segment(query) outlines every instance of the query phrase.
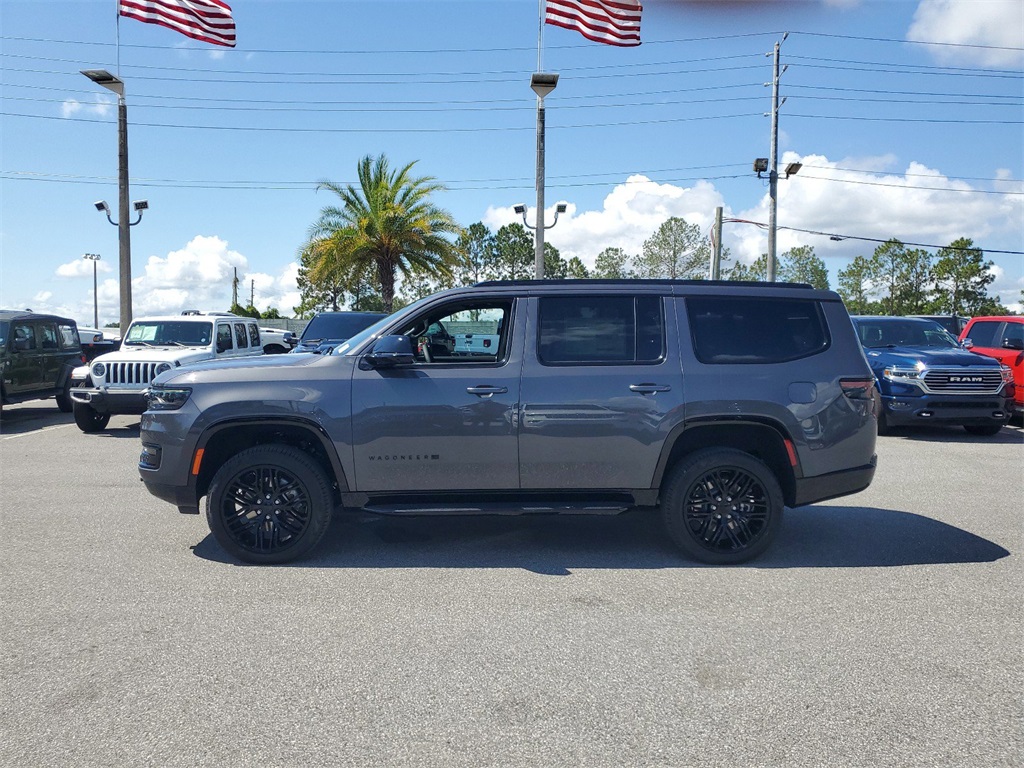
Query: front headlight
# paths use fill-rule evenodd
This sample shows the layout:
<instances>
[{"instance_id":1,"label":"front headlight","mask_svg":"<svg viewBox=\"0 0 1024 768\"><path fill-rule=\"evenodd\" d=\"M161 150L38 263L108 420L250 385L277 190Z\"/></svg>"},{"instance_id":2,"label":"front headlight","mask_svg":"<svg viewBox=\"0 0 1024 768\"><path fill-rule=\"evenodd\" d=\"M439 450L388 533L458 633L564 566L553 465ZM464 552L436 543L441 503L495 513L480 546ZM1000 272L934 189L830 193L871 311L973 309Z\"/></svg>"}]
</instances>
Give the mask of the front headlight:
<instances>
[{"instance_id":1,"label":"front headlight","mask_svg":"<svg viewBox=\"0 0 1024 768\"><path fill-rule=\"evenodd\" d=\"M165 387L153 386L146 392L147 406L149 410L175 410L181 408L189 399L192 389L183 387Z\"/></svg>"},{"instance_id":2,"label":"front headlight","mask_svg":"<svg viewBox=\"0 0 1024 768\"><path fill-rule=\"evenodd\" d=\"M98 378L104 378L106 370L105 364L101 363L95 363L92 367L91 371L92 375Z\"/></svg>"},{"instance_id":3,"label":"front headlight","mask_svg":"<svg viewBox=\"0 0 1024 768\"><path fill-rule=\"evenodd\" d=\"M883 378L893 382L904 383L915 382L919 380L921 372L917 368L912 368L896 366L891 366L883 370Z\"/></svg>"}]
</instances>

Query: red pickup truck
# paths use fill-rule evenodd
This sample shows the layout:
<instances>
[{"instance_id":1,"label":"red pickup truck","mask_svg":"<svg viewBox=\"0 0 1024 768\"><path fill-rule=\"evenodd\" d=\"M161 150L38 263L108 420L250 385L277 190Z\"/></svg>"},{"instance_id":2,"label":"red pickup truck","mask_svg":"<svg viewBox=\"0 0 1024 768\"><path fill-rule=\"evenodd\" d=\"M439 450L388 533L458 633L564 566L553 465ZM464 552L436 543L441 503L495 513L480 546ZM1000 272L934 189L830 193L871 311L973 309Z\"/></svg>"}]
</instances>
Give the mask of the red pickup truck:
<instances>
[{"instance_id":1,"label":"red pickup truck","mask_svg":"<svg viewBox=\"0 0 1024 768\"><path fill-rule=\"evenodd\" d=\"M973 352L994 358L1012 369L1014 381L1014 412L1017 419L1024 418L1024 316L986 316L972 318L960 334L960 341Z\"/></svg>"}]
</instances>

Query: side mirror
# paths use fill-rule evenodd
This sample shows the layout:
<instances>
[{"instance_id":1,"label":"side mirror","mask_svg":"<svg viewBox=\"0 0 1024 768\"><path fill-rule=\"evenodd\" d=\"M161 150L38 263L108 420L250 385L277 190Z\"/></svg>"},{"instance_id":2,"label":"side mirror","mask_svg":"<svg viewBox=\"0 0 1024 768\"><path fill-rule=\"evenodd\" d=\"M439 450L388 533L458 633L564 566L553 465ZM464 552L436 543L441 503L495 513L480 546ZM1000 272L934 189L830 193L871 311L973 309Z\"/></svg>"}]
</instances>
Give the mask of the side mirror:
<instances>
[{"instance_id":1,"label":"side mirror","mask_svg":"<svg viewBox=\"0 0 1024 768\"><path fill-rule=\"evenodd\" d=\"M971 349L974 345L973 341L969 338L965 338L961 344L964 349Z\"/></svg>"},{"instance_id":2,"label":"side mirror","mask_svg":"<svg viewBox=\"0 0 1024 768\"><path fill-rule=\"evenodd\" d=\"M1020 351L1024 351L1024 339L1012 338L1005 338L1002 344L1002 348Z\"/></svg>"},{"instance_id":3,"label":"side mirror","mask_svg":"<svg viewBox=\"0 0 1024 768\"><path fill-rule=\"evenodd\" d=\"M395 335L379 338L364 359L371 368L389 368L413 364L415 360L415 350L412 338L405 335Z\"/></svg>"}]
</instances>

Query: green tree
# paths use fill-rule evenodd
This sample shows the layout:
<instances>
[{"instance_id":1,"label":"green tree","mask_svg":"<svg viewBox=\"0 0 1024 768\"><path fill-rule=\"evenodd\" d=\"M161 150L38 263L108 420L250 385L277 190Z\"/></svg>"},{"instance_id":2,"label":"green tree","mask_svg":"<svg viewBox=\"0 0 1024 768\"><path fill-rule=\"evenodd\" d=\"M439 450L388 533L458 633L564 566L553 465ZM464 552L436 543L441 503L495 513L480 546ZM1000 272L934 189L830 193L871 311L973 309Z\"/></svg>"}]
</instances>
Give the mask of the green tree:
<instances>
[{"instance_id":1,"label":"green tree","mask_svg":"<svg viewBox=\"0 0 1024 768\"><path fill-rule=\"evenodd\" d=\"M459 239L459 248L463 255L462 261L455 269L455 285L471 285L485 280L498 279L499 275L498 261L499 257L495 235L481 222L476 222L463 231Z\"/></svg>"},{"instance_id":2,"label":"green tree","mask_svg":"<svg viewBox=\"0 0 1024 768\"><path fill-rule=\"evenodd\" d=\"M386 156L382 154L375 159L368 155L357 164L358 186L323 181L317 187L330 191L339 197L342 204L323 208L318 219L310 228L307 245L321 243L320 256L310 273L311 280L346 278L371 274L386 311L393 311L397 277L407 278L416 272L451 277L453 268L460 262L459 248L447 237L461 234L461 229L449 213L430 202L430 196L446 189L431 177L415 177L410 174L415 161L395 171L390 168Z\"/></svg>"},{"instance_id":3,"label":"green tree","mask_svg":"<svg viewBox=\"0 0 1024 768\"><path fill-rule=\"evenodd\" d=\"M598 279L626 279L634 276L632 272L633 259L621 248L610 247L603 250L596 258L594 270L591 277Z\"/></svg>"},{"instance_id":4,"label":"green tree","mask_svg":"<svg viewBox=\"0 0 1024 768\"><path fill-rule=\"evenodd\" d=\"M544 279L564 279L567 275L568 267L567 263L560 255L559 250L549 243L545 241L544 246Z\"/></svg>"},{"instance_id":5,"label":"green tree","mask_svg":"<svg viewBox=\"0 0 1024 768\"><path fill-rule=\"evenodd\" d=\"M229 310L231 313L239 316L250 317L256 319L260 319L261 317L260 313L252 304L244 307L237 303L233 303Z\"/></svg>"},{"instance_id":6,"label":"green tree","mask_svg":"<svg viewBox=\"0 0 1024 768\"><path fill-rule=\"evenodd\" d=\"M535 248L533 239L522 224L512 223L501 227L495 235L496 261L496 278L507 280L520 280L531 279L534 275Z\"/></svg>"},{"instance_id":7,"label":"green tree","mask_svg":"<svg viewBox=\"0 0 1024 768\"><path fill-rule=\"evenodd\" d=\"M876 248L870 260L871 281L880 298L882 313L890 315L901 315L924 313L929 309L926 301L931 267L931 255L921 249L907 249L900 240L893 238Z\"/></svg>"},{"instance_id":8,"label":"green tree","mask_svg":"<svg viewBox=\"0 0 1024 768\"><path fill-rule=\"evenodd\" d=\"M710 245L698 226L689 224L683 218L673 217L663 223L659 228L643 245L643 252L636 264L637 276L643 278L702 279L706 277L710 260Z\"/></svg>"},{"instance_id":9,"label":"green tree","mask_svg":"<svg viewBox=\"0 0 1024 768\"><path fill-rule=\"evenodd\" d=\"M862 256L856 256L846 268L838 272L838 292L842 298L850 314L860 315L865 314L878 314L875 310L875 306L870 298L872 282L871 267L869 260Z\"/></svg>"},{"instance_id":10,"label":"green tree","mask_svg":"<svg viewBox=\"0 0 1024 768\"><path fill-rule=\"evenodd\" d=\"M262 313L262 319L284 319L280 314L278 309L274 307L270 307Z\"/></svg>"},{"instance_id":11,"label":"green tree","mask_svg":"<svg viewBox=\"0 0 1024 768\"><path fill-rule=\"evenodd\" d=\"M725 274L727 280L742 281L765 281L767 278L767 254L763 254L750 264L745 264L741 262L736 263Z\"/></svg>"},{"instance_id":12,"label":"green tree","mask_svg":"<svg viewBox=\"0 0 1024 768\"><path fill-rule=\"evenodd\" d=\"M828 270L823 260L815 254L813 246L799 246L781 254L778 275L780 281L806 283L816 288L826 290L830 289Z\"/></svg>"},{"instance_id":13,"label":"green tree","mask_svg":"<svg viewBox=\"0 0 1024 768\"><path fill-rule=\"evenodd\" d=\"M579 257L574 256L568 261L567 265L566 276L575 279L586 279L592 276L586 266Z\"/></svg>"},{"instance_id":14,"label":"green tree","mask_svg":"<svg viewBox=\"0 0 1024 768\"><path fill-rule=\"evenodd\" d=\"M997 312L999 307L998 301L989 297L987 288L996 277L990 270L994 262L984 260L982 249L974 247L972 239L960 238L938 251L932 273L934 284L933 310L938 313L973 316Z\"/></svg>"}]
</instances>

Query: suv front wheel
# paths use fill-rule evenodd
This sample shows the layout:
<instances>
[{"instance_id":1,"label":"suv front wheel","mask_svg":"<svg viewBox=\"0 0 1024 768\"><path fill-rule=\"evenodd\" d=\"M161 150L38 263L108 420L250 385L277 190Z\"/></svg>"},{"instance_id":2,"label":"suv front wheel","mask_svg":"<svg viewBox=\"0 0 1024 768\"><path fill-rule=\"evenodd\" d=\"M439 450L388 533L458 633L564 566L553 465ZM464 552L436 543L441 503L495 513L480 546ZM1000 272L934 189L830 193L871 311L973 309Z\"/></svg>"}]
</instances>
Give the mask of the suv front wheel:
<instances>
[{"instance_id":1,"label":"suv front wheel","mask_svg":"<svg viewBox=\"0 0 1024 768\"><path fill-rule=\"evenodd\" d=\"M75 422L82 431L88 433L96 432L104 429L110 421L110 413L99 413L90 405L82 403L74 402L73 409Z\"/></svg>"},{"instance_id":2,"label":"suv front wheel","mask_svg":"<svg viewBox=\"0 0 1024 768\"><path fill-rule=\"evenodd\" d=\"M230 555L247 562L259 564L279 564L301 557L317 545L328 528L333 507L329 481L324 471L312 458L295 448L277 443L250 448L234 456L221 466L210 485L207 501L207 521L216 540Z\"/></svg>"},{"instance_id":3,"label":"suv front wheel","mask_svg":"<svg viewBox=\"0 0 1024 768\"><path fill-rule=\"evenodd\" d=\"M676 466L667 480L662 497L661 514L669 535L686 555L701 562L722 565L741 563L758 556L771 544L781 524L784 503L779 484L771 470L761 461L741 451L730 449L707 449L695 453Z\"/></svg>"}]
</instances>

